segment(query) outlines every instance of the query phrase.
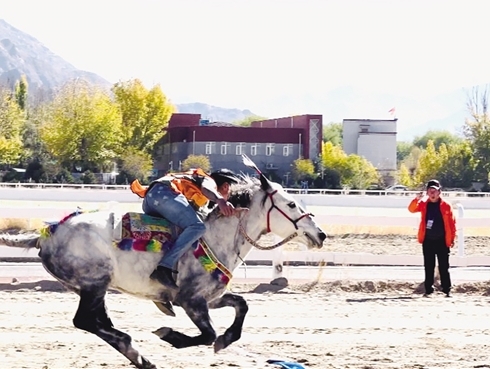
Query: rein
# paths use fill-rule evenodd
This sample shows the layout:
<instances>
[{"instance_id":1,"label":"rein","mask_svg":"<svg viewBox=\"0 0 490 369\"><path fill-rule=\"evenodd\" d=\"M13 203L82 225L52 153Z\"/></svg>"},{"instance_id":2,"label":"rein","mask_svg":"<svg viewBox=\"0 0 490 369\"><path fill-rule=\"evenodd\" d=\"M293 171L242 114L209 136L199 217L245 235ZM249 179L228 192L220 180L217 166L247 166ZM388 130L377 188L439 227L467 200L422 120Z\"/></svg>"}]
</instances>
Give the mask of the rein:
<instances>
[{"instance_id":1,"label":"rein","mask_svg":"<svg viewBox=\"0 0 490 369\"><path fill-rule=\"evenodd\" d=\"M290 241L298 236L298 232L295 232L281 241L273 245L269 246L261 246L248 235L245 230L240 219L239 226L239 230L242 235L249 243L255 247L260 250L271 250L279 247ZM274 203L273 199L273 195L279 192L276 190L266 195L270 198L271 206L267 213L267 233L271 233L270 224L270 216L271 212L274 208L287 219L292 222L297 231L298 229L297 223L302 219L308 216L314 216L310 213L306 213L300 216L298 219L294 220L291 218Z\"/></svg>"}]
</instances>

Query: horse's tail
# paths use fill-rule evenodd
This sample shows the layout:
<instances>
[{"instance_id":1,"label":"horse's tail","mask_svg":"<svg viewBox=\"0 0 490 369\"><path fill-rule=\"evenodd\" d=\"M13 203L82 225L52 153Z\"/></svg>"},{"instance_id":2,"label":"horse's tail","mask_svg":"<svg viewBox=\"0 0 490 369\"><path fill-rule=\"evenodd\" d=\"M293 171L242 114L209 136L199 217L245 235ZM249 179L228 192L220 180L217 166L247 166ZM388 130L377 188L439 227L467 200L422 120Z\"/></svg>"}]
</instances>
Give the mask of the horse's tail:
<instances>
[{"instance_id":1,"label":"horse's tail","mask_svg":"<svg viewBox=\"0 0 490 369\"><path fill-rule=\"evenodd\" d=\"M28 249L38 247L38 242L40 238L40 235L35 233L31 233L27 234L19 234L15 235L7 234L0 234L0 245L22 248L26 248Z\"/></svg>"}]
</instances>

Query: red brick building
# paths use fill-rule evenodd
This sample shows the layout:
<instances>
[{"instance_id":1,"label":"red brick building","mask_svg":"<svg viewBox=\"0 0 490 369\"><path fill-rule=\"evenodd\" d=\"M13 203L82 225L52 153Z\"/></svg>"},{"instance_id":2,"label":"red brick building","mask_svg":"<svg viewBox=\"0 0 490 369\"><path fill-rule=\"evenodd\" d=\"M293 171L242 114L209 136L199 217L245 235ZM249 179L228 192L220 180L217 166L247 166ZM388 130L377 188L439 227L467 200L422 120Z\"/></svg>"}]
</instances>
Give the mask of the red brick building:
<instances>
[{"instance_id":1,"label":"red brick building","mask_svg":"<svg viewBox=\"0 0 490 369\"><path fill-rule=\"evenodd\" d=\"M202 120L200 114L174 113L171 118L164 137L159 142L155 167L159 175L171 170L179 170L179 164L190 155L205 155L209 157L213 169L224 167L240 172L249 172L241 162L241 153L247 154L263 171L272 171L287 182L291 171L291 165L296 159L301 158L316 160L321 153L322 141L322 115L306 115L286 117L253 122L250 127L235 126L228 123L210 122Z\"/></svg>"}]
</instances>

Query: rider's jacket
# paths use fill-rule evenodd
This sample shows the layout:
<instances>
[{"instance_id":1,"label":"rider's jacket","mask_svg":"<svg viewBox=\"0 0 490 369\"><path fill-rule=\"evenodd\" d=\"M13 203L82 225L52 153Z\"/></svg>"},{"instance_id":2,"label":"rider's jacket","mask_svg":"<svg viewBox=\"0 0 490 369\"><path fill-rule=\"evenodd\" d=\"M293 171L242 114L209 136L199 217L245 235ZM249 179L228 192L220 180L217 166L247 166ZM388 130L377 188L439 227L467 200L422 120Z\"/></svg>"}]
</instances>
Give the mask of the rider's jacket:
<instances>
[{"instance_id":1,"label":"rider's jacket","mask_svg":"<svg viewBox=\"0 0 490 369\"><path fill-rule=\"evenodd\" d=\"M141 185L138 180L133 181L130 186L132 192L143 198L152 186L157 183L162 183L167 185L172 188L175 192L183 194L191 203L197 207L202 207L208 202L208 198L204 196L201 190L203 181L206 177L210 178L201 168L182 173L172 173L158 179L150 183L150 185L146 188Z\"/></svg>"}]
</instances>

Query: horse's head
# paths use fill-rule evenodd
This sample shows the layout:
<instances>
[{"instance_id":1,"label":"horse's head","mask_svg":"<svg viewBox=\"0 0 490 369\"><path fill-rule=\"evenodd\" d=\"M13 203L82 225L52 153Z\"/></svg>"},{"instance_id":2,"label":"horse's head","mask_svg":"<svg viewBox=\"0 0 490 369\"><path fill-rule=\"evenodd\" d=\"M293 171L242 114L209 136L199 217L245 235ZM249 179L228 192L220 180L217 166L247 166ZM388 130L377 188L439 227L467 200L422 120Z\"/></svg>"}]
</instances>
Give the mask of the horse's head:
<instances>
[{"instance_id":1,"label":"horse's head","mask_svg":"<svg viewBox=\"0 0 490 369\"><path fill-rule=\"evenodd\" d=\"M261 202L266 221L267 233L271 232L286 239L290 237L295 240L304 243L310 248L321 248L326 237L325 233L316 223L313 218L313 214L307 212L293 196L287 193L280 184L268 180L264 177L261 177L261 190L263 194ZM296 234L296 237L291 236Z\"/></svg>"},{"instance_id":2,"label":"horse's head","mask_svg":"<svg viewBox=\"0 0 490 369\"><path fill-rule=\"evenodd\" d=\"M243 220L247 225L248 231L244 229L239 230L249 239L247 232L253 232L253 236L268 233L273 233L280 237L284 238L284 242L279 242L282 244L293 239L307 245L310 248L321 248L326 237L325 233L315 222L311 213L306 212L300 204L277 183L269 181L266 177L260 176L260 183L257 179L248 177L244 178L245 184L234 186L230 200L236 207L248 207L250 210ZM249 242L256 247L260 247L254 240L248 239Z\"/></svg>"}]
</instances>

